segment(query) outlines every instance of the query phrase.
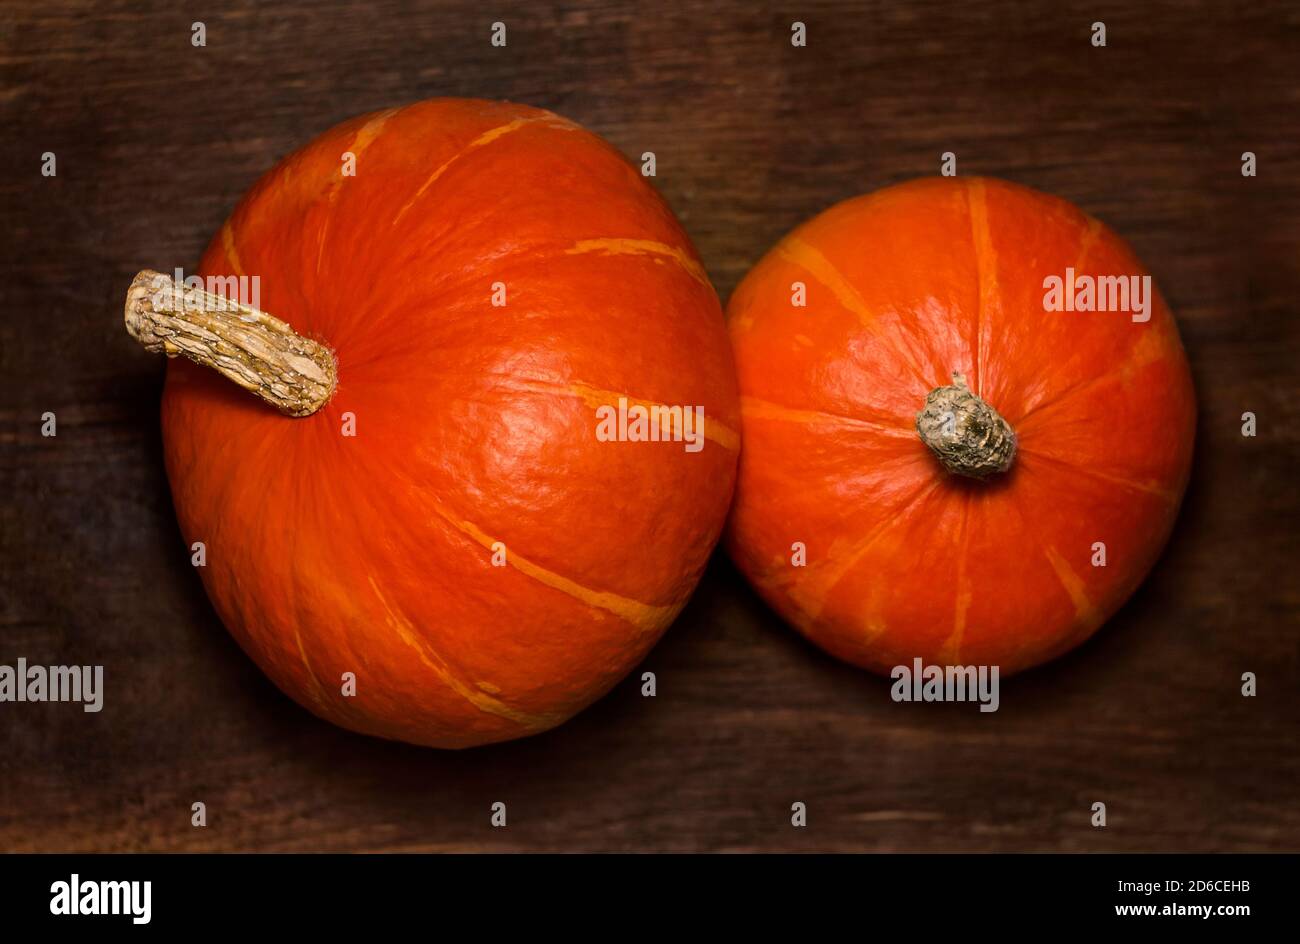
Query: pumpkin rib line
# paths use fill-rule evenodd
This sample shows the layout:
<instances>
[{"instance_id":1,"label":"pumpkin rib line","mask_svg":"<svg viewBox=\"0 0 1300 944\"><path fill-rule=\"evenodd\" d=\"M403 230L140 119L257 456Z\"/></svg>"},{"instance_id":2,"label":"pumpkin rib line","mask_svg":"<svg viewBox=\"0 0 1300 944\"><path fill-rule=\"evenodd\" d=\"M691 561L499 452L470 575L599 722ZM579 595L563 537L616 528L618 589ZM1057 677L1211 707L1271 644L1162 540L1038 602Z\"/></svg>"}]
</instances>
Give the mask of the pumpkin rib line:
<instances>
[{"instance_id":1,"label":"pumpkin rib line","mask_svg":"<svg viewBox=\"0 0 1300 944\"><path fill-rule=\"evenodd\" d=\"M459 678L443 656L434 648L409 619L385 595L372 574L369 581L376 598L388 616L388 626L403 643L413 650L423 663L452 691L479 710L514 722L527 729L551 727L564 718L549 713L536 715L513 708L499 699Z\"/></svg>"},{"instance_id":2,"label":"pumpkin rib line","mask_svg":"<svg viewBox=\"0 0 1300 944\"><path fill-rule=\"evenodd\" d=\"M386 123L402 109L393 108L380 112L358 129L345 153L352 153L354 161L376 140ZM332 213L326 213L319 237L316 271L319 276L322 267L326 241L333 215ZM338 174L338 178L329 182L326 197L327 202L331 208L336 201L345 179L340 167L333 172Z\"/></svg>"},{"instance_id":3,"label":"pumpkin rib line","mask_svg":"<svg viewBox=\"0 0 1300 944\"><path fill-rule=\"evenodd\" d=\"M1045 542L1040 542L1043 552L1065 591L1074 605L1080 626L1089 626L1096 622L1099 615L1097 608L1085 591L1084 582L1055 547Z\"/></svg>"},{"instance_id":4,"label":"pumpkin rib line","mask_svg":"<svg viewBox=\"0 0 1300 944\"><path fill-rule=\"evenodd\" d=\"M324 689L313 669L303 643L299 629L295 624L294 629L294 638L301 661L305 667L313 688L318 706L325 710L327 706L324 700Z\"/></svg>"},{"instance_id":5,"label":"pumpkin rib line","mask_svg":"<svg viewBox=\"0 0 1300 944\"><path fill-rule=\"evenodd\" d=\"M1122 379L1133 371L1159 362L1162 358L1157 350L1132 362L1125 363L1104 374L1083 380L1036 404L1015 421L1016 426L1022 426L1028 418L1042 410L1056 406L1077 393L1097 385L1117 378ZM1084 229L1074 267L1076 271L1081 271L1089 253L1102 231L1102 222L1088 215L1088 222ZM1139 350L1146 337L1136 341L1131 350ZM1147 348L1157 348L1154 344L1147 343Z\"/></svg>"},{"instance_id":6,"label":"pumpkin rib line","mask_svg":"<svg viewBox=\"0 0 1300 944\"><path fill-rule=\"evenodd\" d=\"M621 392L602 389L581 381L572 381L567 387L561 383L541 379L508 377L509 382L500 385L515 390L572 397L582 400L585 404L594 408L602 406L616 406L619 398L625 399L629 405L639 405L647 408L667 406L661 402L637 397ZM702 432L704 438L722 447L733 451L739 448L740 436L736 431L720 421L706 417Z\"/></svg>"},{"instance_id":7,"label":"pumpkin rib line","mask_svg":"<svg viewBox=\"0 0 1300 944\"><path fill-rule=\"evenodd\" d=\"M697 282L711 291L713 287L703 266L681 247L675 247L663 242L652 240L616 237L600 237L580 240L565 251L565 255L596 253L607 255L619 255L663 257L673 260L687 274Z\"/></svg>"},{"instance_id":8,"label":"pumpkin rib line","mask_svg":"<svg viewBox=\"0 0 1300 944\"><path fill-rule=\"evenodd\" d=\"M1111 475L1094 469L1072 464L1046 453L1022 448L1020 453L1030 456L1033 461L1042 461L1056 466L1063 471L1096 479L1107 484L1115 485L1158 497L1171 505L1178 504L1178 496L1157 485L1145 483L1121 476Z\"/></svg>"},{"instance_id":9,"label":"pumpkin rib line","mask_svg":"<svg viewBox=\"0 0 1300 944\"><path fill-rule=\"evenodd\" d=\"M295 621L293 626L295 639L301 659L316 690L319 707L328 715L335 711L345 716L356 716L363 714L353 706L350 698L333 699L329 696L329 692L315 672L303 641L299 624ZM291 579L288 583L289 607L292 612L298 612L299 589L301 585L297 579ZM306 491L302 488L293 489L296 501L294 521L302 521L302 509L307 503L305 499ZM302 560L298 551L301 541L302 528L295 527L286 530L293 534L294 547L289 559L296 562Z\"/></svg>"},{"instance_id":10,"label":"pumpkin rib line","mask_svg":"<svg viewBox=\"0 0 1300 944\"><path fill-rule=\"evenodd\" d=\"M894 513L884 520L849 552L837 572L832 570L833 577L825 586L820 598L818 611L808 613L813 622L820 618L826 600L876 542L895 524L895 520L901 510L922 500L938 489L941 480L933 479L921 485L914 494L899 504ZM873 642L887 631L887 627L874 633L867 641Z\"/></svg>"},{"instance_id":11,"label":"pumpkin rib line","mask_svg":"<svg viewBox=\"0 0 1300 944\"><path fill-rule=\"evenodd\" d=\"M996 270L997 260L993 246L987 211L987 196L983 180L979 178L968 178L965 190L971 226L971 241L976 263L977 281L977 301L973 343L974 351L974 379L972 390L978 395L983 395L986 378L985 364L986 346L983 342L986 290L995 294L999 289Z\"/></svg>"},{"instance_id":12,"label":"pumpkin rib line","mask_svg":"<svg viewBox=\"0 0 1300 944\"><path fill-rule=\"evenodd\" d=\"M223 225L221 234L222 246L226 258L237 277L246 277L245 273L235 245L233 228L230 218Z\"/></svg>"},{"instance_id":13,"label":"pumpkin rib line","mask_svg":"<svg viewBox=\"0 0 1300 944\"><path fill-rule=\"evenodd\" d=\"M893 425L880 421L851 416L818 409L803 409L790 407L757 398L741 396L741 413L743 417L812 424L820 420L827 419L851 425L860 425L876 431L903 438L915 436L914 431L911 426ZM746 407L757 407L756 411Z\"/></svg>"},{"instance_id":14,"label":"pumpkin rib line","mask_svg":"<svg viewBox=\"0 0 1300 944\"><path fill-rule=\"evenodd\" d=\"M328 710L324 689L312 666L304 645L299 627L295 620L293 628L295 640L301 660L311 682L319 706L324 710ZM296 612L298 608L298 582L294 578L286 581L287 587L288 605L290 612ZM293 546L288 560L296 562L300 559L298 551L301 540L301 529L291 528L287 529L292 535ZM294 520L301 520L304 489L293 489L294 501ZM263 492L264 499L270 492ZM263 516L258 518L264 520Z\"/></svg>"},{"instance_id":15,"label":"pumpkin rib line","mask_svg":"<svg viewBox=\"0 0 1300 944\"><path fill-rule=\"evenodd\" d=\"M1049 410L1058 406L1080 393L1101 385L1124 379L1134 371L1161 362L1162 356L1148 356L1133 362L1125 363L1106 373L1083 380L1036 404L1017 419L1013 425L1019 430L1023 430L1028 419L1044 410Z\"/></svg>"},{"instance_id":16,"label":"pumpkin rib line","mask_svg":"<svg viewBox=\"0 0 1300 944\"><path fill-rule=\"evenodd\" d=\"M960 651L967 625L967 617L972 597L972 591L969 580L968 561L970 538L970 517L971 503L977 499L968 492L961 495L962 507L961 535L957 543L957 567L954 609L953 631L940 646L939 662L953 665L960 664Z\"/></svg>"},{"instance_id":17,"label":"pumpkin rib line","mask_svg":"<svg viewBox=\"0 0 1300 944\"><path fill-rule=\"evenodd\" d=\"M540 116L520 117L483 132L455 154L449 158L430 175L406 204L397 213L390 225L395 225L449 168L467 154L523 127L534 124L543 124L568 130L576 130L576 126L551 113L546 113Z\"/></svg>"},{"instance_id":18,"label":"pumpkin rib line","mask_svg":"<svg viewBox=\"0 0 1300 944\"><path fill-rule=\"evenodd\" d=\"M921 367L915 360L910 351L888 340L889 336L880 327L877 315L869 310L857 289L822 253L810 244L793 236L788 236L772 250L780 257L792 265L803 270L829 290L841 307L857 317L861 326L870 329L872 334L884 347L893 352L921 383L928 388L929 384Z\"/></svg>"},{"instance_id":19,"label":"pumpkin rib line","mask_svg":"<svg viewBox=\"0 0 1300 944\"><path fill-rule=\"evenodd\" d=\"M1102 226L1101 221L1087 214L1085 225L1081 233L1079 247L1076 254L1076 260L1073 267L1076 272L1082 272L1084 264L1097 238L1100 234Z\"/></svg>"},{"instance_id":20,"label":"pumpkin rib line","mask_svg":"<svg viewBox=\"0 0 1300 944\"><path fill-rule=\"evenodd\" d=\"M1055 547L1043 539L1038 530L1029 524L1023 510L1018 505L1012 504L1013 509L1026 532L1032 536L1076 611L1075 627L1070 635L1077 637L1083 637L1100 622L1100 612L1085 592L1083 580L1073 570ZM1019 655L1023 656L1027 648L1022 645ZM1038 659L1032 659L1030 664L1037 664ZM1067 582L1067 577L1074 582Z\"/></svg>"},{"instance_id":21,"label":"pumpkin rib line","mask_svg":"<svg viewBox=\"0 0 1300 944\"><path fill-rule=\"evenodd\" d=\"M591 607L607 612L622 619L643 635L658 631L672 621L682 604L664 606L646 603L608 591L597 591L532 562L510 550L508 542L500 541L507 549L507 563L522 574ZM439 503L433 503L432 509L454 528L484 548L491 550L497 541L466 519L456 516Z\"/></svg>"},{"instance_id":22,"label":"pumpkin rib line","mask_svg":"<svg viewBox=\"0 0 1300 944\"><path fill-rule=\"evenodd\" d=\"M326 714L330 714L331 706L326 697L325 689L315 672L307 653L302 639L299 625L294 620L293 633L298 654L311 684L309 690L313 695L317 707ZM290 612L296 612L298 599L298 583L291 571L290 578L285 582L288 607ZM298 552L300 529L290 528L287 532L292 535L291 539L294 543L288 558L289 561L296 562L300 559ZM304 492L300 489L295 489L293 495L295 503L293 513L294 520L301 520L302 496ZM270 490L264 490L259 493L264 505L269 501ZM262 522L270 520L265 514L259 513L255 520ZM262 450L261 456L271 454Z\"/></svg>"},{"instance_id":23,"label":"pumpkin rib line","mask_svg":"<svg viewBox=\"0 0 1300 944\"><path fill-rule=\"evenodd\" d=\"M307 671L308 676L314 687L315 703L323 711L327 710L322 687L307 659L296 624L294 632L299 657ZM225 486L217 494L213 507L224 509L228 507L227 498L235 486L236 480L235 476L228 476L225 480ZM242 603L237 601L236 606L239 622L245 627L244 634L251 641L254 636L245 629L251 623L244 615ZM227 438L221 445L217 454L218 460L237 442L236 436ZM267 450L259 448L246 448L243 453L247 457L262 457L268 454ZM219 531L204 538L209 548L217 546L216 537ZM218 529L232 518L224 514L218 516L216 520ZM269 491L264 489L257 492L264 504L268 501ZM268 518L260 512L255 516L254 521L263 522ZM221 462L215 461L213 466L219 466Z\"/></svg>"}]
</instances>

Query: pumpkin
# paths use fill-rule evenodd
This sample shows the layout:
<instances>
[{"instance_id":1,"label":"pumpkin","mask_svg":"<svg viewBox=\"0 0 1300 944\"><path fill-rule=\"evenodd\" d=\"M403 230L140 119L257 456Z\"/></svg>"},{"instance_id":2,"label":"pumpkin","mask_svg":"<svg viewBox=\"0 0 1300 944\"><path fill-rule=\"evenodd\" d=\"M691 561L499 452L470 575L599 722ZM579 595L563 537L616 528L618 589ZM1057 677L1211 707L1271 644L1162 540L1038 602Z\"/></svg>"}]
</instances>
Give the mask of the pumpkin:
<instances>
[{"instance_id":1,"label":"pumpkin","mask_svg":"<svg viewBox=\"0 0 1300 944\"><path fill-rule=\"evenodd\" d=\"M726 544L737 565L767 601L808 638L836 657L881 674L901 665L996 665L1004 675L1053 659L1088 638L1133 592L1155 561L1172 527L1188 477L1195 427L1194 389L1173 317L1130 249L1105 226L1062 199L995 179L942 178L913 181L840 203L797 228L763 257L735 290L726 310L740 379L744 448ZM1134 289L1126 311L1084 310L1101 299L1123 306L1123 288Z\"/></svg>"},{"instance_id":2,"label":"pumpkin","mask_svg":"<svg viewBox=\"0 0 1300 944\"><path fill-rule=\"evenodd\" d=\"M321 717L356 732L449 749L511 739L552 728L599 698L645 656L689 597L721 532L735 481L739 420L734 370L720 304L687 234L643 176L601 138L548 111L502 102L441 99L359 117L335 127L279 163L252 188L212 240L193 284L142 272L127 298L127 328L150 349L181 357L169 362L161 407L165 462L181 532L204 556L199 573L214 607L238 643L284 692ZM226 289L258 284L256 306Z\"/></svg>"}]
</instances>

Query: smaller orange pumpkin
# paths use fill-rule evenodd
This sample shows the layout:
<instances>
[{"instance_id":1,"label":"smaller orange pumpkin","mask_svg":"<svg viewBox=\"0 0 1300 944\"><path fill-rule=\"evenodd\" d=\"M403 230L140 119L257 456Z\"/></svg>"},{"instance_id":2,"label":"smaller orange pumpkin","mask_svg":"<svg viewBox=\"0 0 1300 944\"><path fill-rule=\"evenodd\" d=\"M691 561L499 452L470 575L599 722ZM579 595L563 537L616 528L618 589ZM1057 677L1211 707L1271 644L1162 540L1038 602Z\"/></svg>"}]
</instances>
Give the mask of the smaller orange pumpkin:
<instances>
[{"instance_id":1,"label":"smaller orange pumpkin","mask_svg":"<svg viewBox=\"0 0 1300 944\"><path fill-rule=\"evenodd\" d=\"M997 664L1005 674L1049 660L1085 640L1127 599L1150 569L1171 529L1189 474L1195 423L1193 385L1173 317L1132 251L1105 226L1058 198L998 180L941 178L915 181L841 203L793 231L759 262L734 293L727 312L740 380L744 445L728 539L731 555L763 597L809 638L842 659L881 673L919 657L929 664ZM1053 278L1062 280L1060 300L1073 302L1084 284L1119 295L1120 284L1144 296L1144 311L1051 310Z\"/></svg>"}]
</instances>

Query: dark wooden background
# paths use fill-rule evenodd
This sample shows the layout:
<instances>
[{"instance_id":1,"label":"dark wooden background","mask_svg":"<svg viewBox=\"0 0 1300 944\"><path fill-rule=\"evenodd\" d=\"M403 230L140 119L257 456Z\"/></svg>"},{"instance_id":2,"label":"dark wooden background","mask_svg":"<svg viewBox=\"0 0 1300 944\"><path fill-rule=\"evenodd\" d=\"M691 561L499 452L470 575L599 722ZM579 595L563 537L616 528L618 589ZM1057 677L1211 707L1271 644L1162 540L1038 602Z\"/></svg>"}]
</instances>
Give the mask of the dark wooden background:
<instances>
[{"instance_id":1,"label":"dark wooden background","mask_svg":"<svg viewBox=\"0 0 1300 944\"><path fill-rule=\"evenodd\" d=\"M104 664L107 707L97 716L66 704L0 704L0 850L1294 850L1300 847L1300 694L1298 289L1300 233L1300 8L1293 3L792 3L534 3L514 9L468 2L6 2L0 9L0 494L0 661ZM138 350L120 326L123 292L138 268L191 267L240 194L278 158L347 116L438 94L506 98L551 108L605 135L627 154L658 153L658 184L692 235L723 299L764 251L792 226L841 198L937 170L942 151L956 152L960 174L996 174L1064 195L1105 220L1135 244L1178 315L1200 395L1200 426L1194 475L1172 544L1145 586L1099 636L1069 657L1003 685L1001 711L891 703L886 682L835 663L779 624L721 557L646 666L659 674L659 697L642 699L634 678L560 730L512 744L451 754L362 738L318 721L279 693L238 649L212 612L177 532L162 466L157 415L162 362ZM489 804L508 802L509 828L490 828ZM790 47L793 19L807 22L809 47ZM1259 697L1241 697L1241 672L1258 673ZM58 414L58 438L38 435L42 412ZM508 47L489 46L494 19L507 21ZM1109 827L1089 826L1092 802L1108 804ZM1244 410L1259 415L1258 438L1239 435ZM809 806L807 829L788 823L795 800ZM190 46L192 21L207 23L207 48ZM1108 47L1090 45L1090 23L1106 22ZM58 177L40 176L42 152L57 153ZM191 802L208 807L208 827L190 827ZM1240 175L1244 150L1258 154L1258 177Z\"/></svg>"}]
</instances>

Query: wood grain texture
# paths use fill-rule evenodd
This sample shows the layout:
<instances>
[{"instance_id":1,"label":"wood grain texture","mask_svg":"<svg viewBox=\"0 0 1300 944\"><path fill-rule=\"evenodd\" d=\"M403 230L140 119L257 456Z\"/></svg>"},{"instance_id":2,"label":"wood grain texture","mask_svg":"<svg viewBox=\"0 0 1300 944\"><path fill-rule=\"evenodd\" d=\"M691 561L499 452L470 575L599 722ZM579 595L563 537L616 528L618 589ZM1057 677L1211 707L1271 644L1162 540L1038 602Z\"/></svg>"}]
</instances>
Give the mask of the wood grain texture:
<instances>
[{"instance_id":1,"label":"wood grain texture","mask_svg":"<svg viewBox=\"0 0 1300 944\"><path fill-rule=\"evenodd\" d=\"M74 705L0 704L0 850L740 850L1294 850L1300 847L1300 594L1296 584L1300 427L1297 247L1300 243L1300 10L1293 3L918 3L757 5L739 0L679 4L533 3L498 12L475 2L150 3L49 0L0 7L0 247L0 660L105 665L106 709L89 715ZM1060 194L1103 219L1135 246L1178 316L1199 392L1200 422L1193 478L1171 545L1144 587L1096 638L1068 657L1005 684L1000 712L891 703L887 683L833 662L778 623L721 557L645 668L658 673L659 697L641 698L635 677L572 722L542 737L453 754L360 738L316 720L280 694L238 649L213 614L179 537L162 466L157 420L162 360L144 355L121 328L122 294L139 268L191 267L242 192L277 159L345 117L438 94L506 98L551 108L606 136L626 154L657 153L658 185L689 230L721 295L789 228L841 198L937 170L942 151L956 152L960 174L994 174ZM509 828L489 828L489 805L509 803ZM808 24L809 48L790 47L791 20ZM1107 802L1109 828L1090 828L1089 806ZM1259 673L1259 697L1240 696L1241 672ZM808 828L788 824L793 801L809 804ZM489 45L490 23L508 23L509 46ZM207 803L209 826L190 827L190 803ZM1244 410L1259 415L1258 438L1239 435ZM207 48L190 46L192 21L207 23ZM43 412L58 414L58 437L40 437ZM1258 177L1240 176L1244 150L1258 154ZM58 177L39 175L44 151L57 154ZM1090 46L1089 25L1102 20L1108 47Z\"/></svg>"}]
</instances>

